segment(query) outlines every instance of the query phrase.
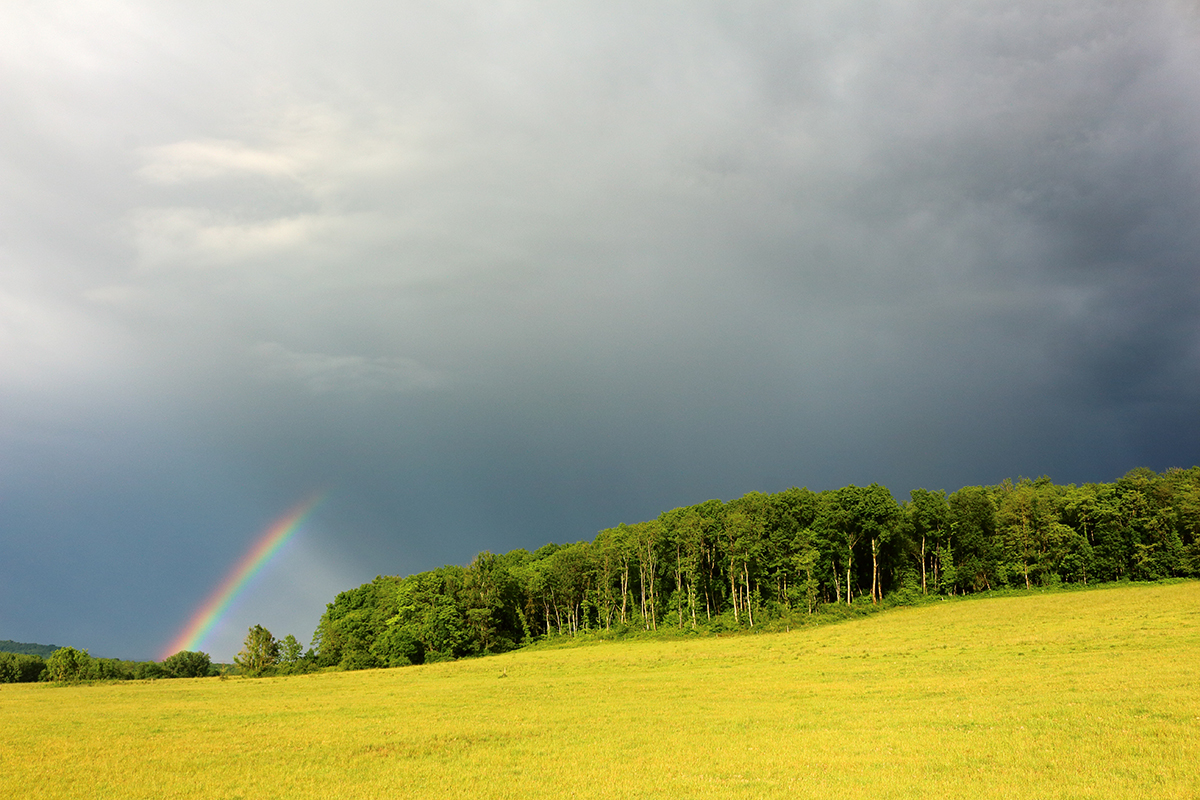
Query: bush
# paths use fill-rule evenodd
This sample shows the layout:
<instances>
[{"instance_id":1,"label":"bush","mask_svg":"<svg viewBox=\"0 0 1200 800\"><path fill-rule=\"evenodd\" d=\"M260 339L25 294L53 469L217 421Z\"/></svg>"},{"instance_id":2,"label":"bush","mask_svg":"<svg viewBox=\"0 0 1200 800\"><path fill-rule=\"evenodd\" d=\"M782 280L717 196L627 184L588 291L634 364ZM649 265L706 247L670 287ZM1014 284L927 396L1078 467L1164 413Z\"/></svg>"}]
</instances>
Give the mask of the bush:
<instances>
[{"instance_id":1,"label":"bush","mask_svg":"<svg viewBox=\"0 0 1200 800\"><path fill-rule=\"evenodd\" d=\"M62 682L72 682L84 679L88 676L91 658L86 650L78 650L72 647L62 647L51 654L46 663L47 672L50 680Z\"/></svg>"},{"instance_id":2,"label":"bush","mask_svg":"<svg viewBox=\"0 0 1200 800\"><path fill-rule=\"evenodd\" d=\"M127 663L116 659L100 658L90 658L85 668L80 672L78 679L85 680L124 680L132 678L133 672Z\"/></svg>"},{"instance_id":3,"label":"bush","mask_svg":"<svg viewBox=\"0 0 1200 800\"><path fill-rule=\"evenodd\" d=\"M134 678L140 680L146 680L172 677L163 666L156 662L150 661L148 662L139 662L134 669Z\"/></svg>"},{"instance_id":4,"label":"bush","mask_svg":"<svg viewBox=\"0 0 1200 800\"><path fill-rule=\"evenodd\" d=\"M904 605L913 605L921 601L924 596L921 589L920 577L911 567L901 569L899 573L899 587L886 595L882 604L887 608Z\"/></svg>"},{"instance_id":5,"label":"bush","mask_svg":"<svg viewBox=\"0 0 1200 800\"><path fill-rule=\"evenodd\" d=\"M371 652L379 663L387 667L393 667L425 663L425 653L424 646L415 635L405 627L397 625L390 628L381 636L377 640L371 648Z\"/></svg>"},{"instance_id":6,"label":"bush","mask_svg":"<svg viewBox=\"0 0 1200 800\"><path fill-rule=\"evenodd\" d=\"M373 654L366 650L356 648L354 649L349 649L344 652L339 666L344 670L359 670L376 668L380 666L377 660Z\"/></svg>"},{"instance_id":7,"label":"bush","mask_svg":"<svg viewBox=\"0 0 1200 800\"><path fill-rule=\"evenodd\" d=\"M163 661L161 667L167 677L181 678L208 677L211 673L211 659L209 655L202 652L185 650L174 654Z\"/></svg>"},{"instance_id":8,"label":"bush","mask_svg":"<svg viewBox=\"0 0 1200 800\"><path fill-rule=\"evenodd\" d=\"M4 652L0 652L0 683L37 682L46 668L46 662L39 656Z\"/></svg>"}]
</instances>

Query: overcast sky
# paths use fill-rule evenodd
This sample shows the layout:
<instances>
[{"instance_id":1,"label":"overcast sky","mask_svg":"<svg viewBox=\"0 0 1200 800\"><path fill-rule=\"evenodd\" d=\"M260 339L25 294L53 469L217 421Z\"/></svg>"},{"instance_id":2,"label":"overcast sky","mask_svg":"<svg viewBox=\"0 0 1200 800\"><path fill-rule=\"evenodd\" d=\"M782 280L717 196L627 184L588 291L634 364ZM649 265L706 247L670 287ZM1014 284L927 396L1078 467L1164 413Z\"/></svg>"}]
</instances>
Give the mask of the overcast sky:
<instances>
[{"instance_id":1,"label":"overcast sky","mask_svg":"<svg viewBox=\"0 0 1200 800\"><path fill-rule=\"evenodd\" d=\"M717 496L881 482L896 494L1047 474L1059 483L1113 480L1136 465L1158 470L1200 462L1200 16L1194 3L1027 0L896 2L263 2L185 3L6 1L0 8L0 638L88 647L97 656L153 658L271 522L317 490L328 498L205 643L215 660L230 660L252 623L308 641L326 602L378 574L407 574L497 551L592 538L597 530Z\"/></svg>"}]
</instances>

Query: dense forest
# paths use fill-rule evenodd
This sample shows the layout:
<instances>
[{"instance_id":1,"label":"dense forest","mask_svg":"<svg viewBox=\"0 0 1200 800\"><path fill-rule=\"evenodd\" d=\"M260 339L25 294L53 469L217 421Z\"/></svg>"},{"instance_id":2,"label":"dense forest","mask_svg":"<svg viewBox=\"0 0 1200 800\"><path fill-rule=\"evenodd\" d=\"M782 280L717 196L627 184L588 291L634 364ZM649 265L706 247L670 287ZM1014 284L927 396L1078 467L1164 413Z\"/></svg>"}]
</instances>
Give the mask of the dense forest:
<instances>
[{"instance_id":1,"label":"dense forest","mask_svg":"<svg viewBox=\"0 0 1200 800\"><path fill-rule=\"evenodd\" d=\"M728 502L713 500L668 511L655 519L603 529L593 540L501 554L480 553L468 567L449 566L404 577L383 576L337 596L320 620L309 656L316 666L353 669L421 663L508 650L544 637L625 634L637 631L721 631L751 628L844 605L875 606L915 602L928 595L960 595L994 590L1130 580L1143 581L1200 574L1200 469L1134 470L1113 483L1059 486L1044 478L942 491L915 490L900 503L880 484L820 491L793 488L774 494L754 492Z\"/></svg>"}]
</instances>

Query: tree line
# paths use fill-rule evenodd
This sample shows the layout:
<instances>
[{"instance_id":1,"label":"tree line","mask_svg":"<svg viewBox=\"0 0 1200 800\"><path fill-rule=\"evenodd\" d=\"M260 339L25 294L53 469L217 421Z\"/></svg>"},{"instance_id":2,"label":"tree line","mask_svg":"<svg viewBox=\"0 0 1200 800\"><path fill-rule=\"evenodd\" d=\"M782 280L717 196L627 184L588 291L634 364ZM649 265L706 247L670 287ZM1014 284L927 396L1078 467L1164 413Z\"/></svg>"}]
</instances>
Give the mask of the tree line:
<instances>
[{"instance_id":1,"label":"tree line","mask_svg":"<svg viewBox=\"0 0 1200 800\"><path fill-rule=\"evenodd\" d=\"M823 491L795 488L772 494L753 492L729 502L713 500L664 512L655 519L608 528L589 541L495 554L483 551L467 566L448 566L403 577L385 576L338 595L320 619L307 660L311 666L356 669L421 663L512 649L541 638L663 630L716 632L754 628L779 619L796 619L838 607L910 603L931 595L961 595L1001 589L1197 576L1200 572L1200 467L1165 470L1134 469L1115 482L1061 486L1044 477L962 488L951 494L917 488L901 503L881 484Z\"/></svg>"},{"instance_id":2,"label":"tree line","mask_svg":"<svg viewBox=\"0 0 1200 800\"><path fill-rule=\"evenodd\" d=\"M659 630L717 633L803 619L820 612L911 603L932 595L963 595L1002 589L1200 576L1200 467L1157 472L1139 467L1112 483L1059 486L1047 478L961 488L953 493L916 489L901 503L881 484L822 491L794 487L774 494L752 492L729 502L713 500L664 512L654 519L607 528L590 541L477 555L469 566L448 566L403 577L385 576L340 594L328 605L306 653L292 634L279 641L261 625L251 627L235 663L238 672L253 676L302 673L321 668L359 669L425 663L513 649L543 638L589 635L617 636ZM46 656L0 651L0 683L37 680L74 681L204 677L221 672L206 653L181 651L159 663L91 657L87 651L64 646Z\"/></svg>"},{"instance_id":3,"label":"tree line","mask_svg":"<svg viewBox=\"0 0 1200 800\"><path fill-rule=\"evenodd\" d=\"M207 653L189 651L181 651L159 662L151 661L132 661L91 656L86 649L77 649L73 647L59 647L44 658L37 654L0 652L0 683L47 681L67 682L202 677L218 674Z\"/></svg>"},{"instance_id":4,"label":"tree line","mask_svg":"<svg viewBox=\"0 0 1200 800\"><path fill-rule=\"evenodd\" d=\"M0 683L47 681L75 683L80 682L122 680L146 680L179 678L210 677L227 674L229 667L213 664L208 653L196 651L180 651L160 661L133 661L93 657L86 650L59 646L44 658L39 654L0 651ZM250 628L242 650L234 659L235 673L255 676L302 673L316 669L316 654L310 649L306 654L297 639L291 633L279 640L259 624Z\"/></svg>"},{"instance_id":5,"label":"tree line","mask_svg":"<svg viewBox=\"0 0 1200 800\"><path fill-rule=\"evenodd\" d=\"M39 654L0 652L0 683L47 681L76 683L89 681L140 680L221 676L231 673L257 677L271 675L299 674L316 669L317 659L313 649L305 652L297 639L291 633L279 641L262 625L254 625L249 630L242 649L234 659L234 667L213 664L209 654L197 651L181 651L161 661L131 661L93 657L87 651L69 647L56 648L45 659Z\"/></svg>"}]
</instances>

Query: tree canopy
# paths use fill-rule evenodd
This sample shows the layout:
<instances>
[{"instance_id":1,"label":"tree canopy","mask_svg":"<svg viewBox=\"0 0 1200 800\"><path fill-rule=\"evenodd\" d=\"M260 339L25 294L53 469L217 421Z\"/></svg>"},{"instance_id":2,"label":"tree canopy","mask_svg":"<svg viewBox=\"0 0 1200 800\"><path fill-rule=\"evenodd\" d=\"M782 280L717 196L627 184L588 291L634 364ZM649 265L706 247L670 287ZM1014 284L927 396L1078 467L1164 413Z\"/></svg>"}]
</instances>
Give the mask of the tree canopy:
<instances>
[{"instance_id":1,"label":"tree canopy","mask_svg":"<svg viewBox=\"0 0 1200 800\"><path fill-rule=\"evenodd\" d=\"M261 675L271 670L279 663L281 655L281 645L267 629L257 624L249 628L243 648L233 661L246 673L252 676Z\"/></svg>"}]
</instances>

